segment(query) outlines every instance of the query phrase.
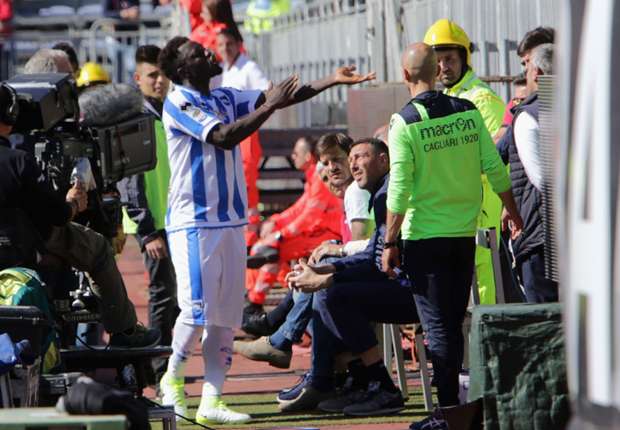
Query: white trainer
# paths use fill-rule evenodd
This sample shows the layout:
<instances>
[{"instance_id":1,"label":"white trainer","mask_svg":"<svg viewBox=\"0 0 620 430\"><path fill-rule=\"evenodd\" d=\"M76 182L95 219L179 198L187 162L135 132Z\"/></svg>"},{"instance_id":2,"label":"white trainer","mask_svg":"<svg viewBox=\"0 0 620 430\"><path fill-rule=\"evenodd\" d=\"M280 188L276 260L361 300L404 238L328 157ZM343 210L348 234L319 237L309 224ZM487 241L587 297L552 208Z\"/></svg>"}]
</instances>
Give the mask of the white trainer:
<instances>
[{"instance_id":1,"label":"white trainer","mask_svg":"<svg viewBox=\"0 0 620 430\"><path fill-rule=\"evenodd\" d=\"M173 378L167 371L162 377L160 381L160 390L162 394L161 401L163 406L173 406L176 414L187 417L187 407L184 390L184 378ZM180 422L181 418L178 415L175 420Z\"/></svg>"},{"instance_id":2,"label":"white trainer","mask_svg":"<svg viewBox=\"0 0 620 430\"><path fill-rule=\"evenodd\" d=\"M229 408L223 401L220 396L203 396L200 405L196 414L196 421L200 424L204 425L217 424L240 424L245 423L251 420L251 416L247 414L234 411Z\"/></svg>"}]
</instances>

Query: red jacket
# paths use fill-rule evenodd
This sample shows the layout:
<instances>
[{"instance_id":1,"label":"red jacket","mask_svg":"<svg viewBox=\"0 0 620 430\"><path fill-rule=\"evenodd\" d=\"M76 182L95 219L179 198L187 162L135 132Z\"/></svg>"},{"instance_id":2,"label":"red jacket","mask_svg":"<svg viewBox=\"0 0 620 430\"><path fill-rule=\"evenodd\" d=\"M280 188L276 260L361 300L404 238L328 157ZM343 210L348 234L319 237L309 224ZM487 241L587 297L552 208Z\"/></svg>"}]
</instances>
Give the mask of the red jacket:
<instances>
[{"instance_id":1,"label":"red jacket","mask_svg":"<svg viewBox=\"0 0 620 430\"><path fill-rule=\"evenodd\" d=\"M200 44L205 48L210 50L217 55L219 62L220 60L217 50L217 35L222 29L226 28L226 24L219 22L212 21L207 23L203 21L198 26L194 28L190 35L190 39Z\"/></svg>"},{"instance_id":2,"label":"red jacket","mask_svg":"<svg viewBox=\"0 0 620 430\"><path fill-rule=\"evenodd\" d=\"M9 21L12 19L13 15L12 0L0 0L0 21L4 22Z\"/></svg>"},{"instance_id":3,"label":"red jacket","mask_svg":"<svg viewBox=\"0 0 620 430\"><path fill-rule=\"evenodd\" d=\"M301 234L310 234L328 230L340 237L343 214L341 201L329 191L316 172L316 163L306 170L306 182L302 196L290 207L279 214L273 215L270 219L276 223L276 230L280 231L283 239L292 238Z\"/></svg>"}]
</instances>

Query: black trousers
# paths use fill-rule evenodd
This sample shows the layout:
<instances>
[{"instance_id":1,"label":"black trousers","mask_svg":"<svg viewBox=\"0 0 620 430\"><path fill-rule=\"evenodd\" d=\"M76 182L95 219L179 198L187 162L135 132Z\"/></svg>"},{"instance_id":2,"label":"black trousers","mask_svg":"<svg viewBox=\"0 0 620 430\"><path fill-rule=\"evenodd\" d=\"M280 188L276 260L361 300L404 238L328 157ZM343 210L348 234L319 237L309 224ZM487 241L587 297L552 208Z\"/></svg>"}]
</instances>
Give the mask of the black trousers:
<instances>
[{"instance_id":1,"label":"black trousers","mask_svg":"<svg viewBox=\"0 0 620 430\"><path fill-rule=\"evenodd\" d=\"M145 267L149 275L149 327L159 329L161 333L160 345L170 346L172 341L172 331L179 311L177 303L177 293L176 276L169 249L166 235L162 234L163 237L166 242L166 249L169 257L160 260L152 259L145 250L142 254ZM167 359L155 359L152 364L157 375L163 374L167 364ZM138 243L142 243L141 238L137 237Z\"/></svg>"},{"instance_id":2,"label":"black trousers","mask_svg":"<svg viewBox=\"0 0 620 430\"><path fill-rule=\"evenodd\" d=\"M391 280L383 273L376 269L369 272L359 273L353 271L353 276L343 282L336 282L325 292L325 299L320 309L322 320L329 330L344 343L348 350L356 354L364 352L377 345L377 339L371 322L402 324L417 322L418 318L411 288L406 280Z\"/></svg>"},{"instance_id":3,"label":"black trousers","mask_svg":"<svg viewBox=\"0 0 620 430\"><path fill-rule=\"evenodd\" d=\"M539 246L525 257L525 258L518 262L516 266L518 274L525 291L526 299L528 303L546 303L558 301L558 283L545 277L545 263L544 246Z\"/></svg>"},{"instance_id":4,"label":"black trousers","mask_svg":"<svg viewBox=\"0 0 620 430\"><path fill-rule=\"evenodd\" d=\"M459 388L458 376L462 365L464 350L464 341L462 331L462 326L469 298L472 278L474 268L475 242L472 238L434 238L404 242L404 267L412 282L415 300L422 324L427 334L434 372L434 383L437 388L439 406L449 406L459 404L458 396Z\"/></svg>"}]
</instances>

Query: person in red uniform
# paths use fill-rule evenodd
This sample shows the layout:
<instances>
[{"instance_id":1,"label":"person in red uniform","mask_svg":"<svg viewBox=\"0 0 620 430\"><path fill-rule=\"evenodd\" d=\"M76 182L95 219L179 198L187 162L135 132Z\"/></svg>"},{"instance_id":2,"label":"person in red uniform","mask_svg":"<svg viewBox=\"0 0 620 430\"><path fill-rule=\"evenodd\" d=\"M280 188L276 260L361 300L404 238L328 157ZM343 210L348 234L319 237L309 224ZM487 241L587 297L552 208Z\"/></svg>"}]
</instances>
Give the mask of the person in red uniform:
<instances>
[{"instance_id":1,"label":"person in red uniform","mask_svg":"<svg viewBox=\"0 0 620 430\"><path fill-rule=\"evenodd\" d=\"M217 36L220 31L226 28L233 32L236 39L243 42L243 39L235 22L231 5L230 0L181 0L181 4L188 10L190 17L190 22L191 30L190 39L200 44L205 48L211 50L216 56L219 62L222 59L217 52ZM245 48L241 45L240 51L245 53Z\"/></svg>"},{"instance_id":2,"label":"person in red uniform","mask_svg":"<svg viewBox=\"0 0 620 430\"><path fill-rule=\"evenodd\" d=\"M287 274L289 261L309 256L314 249L326 240L341 240L341 230L343 213L341 201L329 191L317 172L317 161L315 153L315 141L309 138L301 138L296 142L292 156L296 168L305 172L306 182L303 195L290 207L284 211L269 218L261 227L261 239L253 246L251 255L277 255L277 262L265 264L258 270L248 270L247 282L249 305L247 312L260 311L267 292L278 279L278 274Z\"/></svg>"}]
</instances>

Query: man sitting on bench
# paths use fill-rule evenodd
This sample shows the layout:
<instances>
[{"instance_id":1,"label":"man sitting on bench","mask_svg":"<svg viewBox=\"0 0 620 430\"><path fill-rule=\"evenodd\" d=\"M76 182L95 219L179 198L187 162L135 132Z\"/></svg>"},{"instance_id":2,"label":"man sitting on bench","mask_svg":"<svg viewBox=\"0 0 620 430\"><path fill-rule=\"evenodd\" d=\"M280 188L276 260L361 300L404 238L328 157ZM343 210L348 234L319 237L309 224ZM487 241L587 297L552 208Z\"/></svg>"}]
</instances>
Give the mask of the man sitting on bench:
<instances>
[{"instance_id":1,"label":"man sitting on bench","mask_svg":"<svg viewBox=\"0 0 620 430\"><path fill-rule=\"evenodd\" d=\"M304 382L305 386L294 387L290 392L298 392L297 396L286 396L288 405L280 401L281 410L290 410L291 404L296 403L308 410L317 405L322 410L332 412L343 412L348 415L361 416L394 413L404 409L404 402L400 392L393 382L379 353L378 344L371 322L402 324L417 322L417 313L409 281L403 272L393 280L380 270L386 224L386 205L389 176L389 160L388 149L384 142L377 139L364 139L353 144L349 157L352 174L359 186L371 192L376 228L365 251L321 266L310 266L303 261L286 277L290 287L306 292L318 292L314 295L313 344L330 344L325 337L332 337L361 359L362 365L357 371L357 382L347 385L338 398L331 395L329 376L326 367L325 356L333 356L334 351L318 351L313 347L313 369L310 377ZM324 368L317 369L318 364Z\"/></svg>"}]
</instances>

